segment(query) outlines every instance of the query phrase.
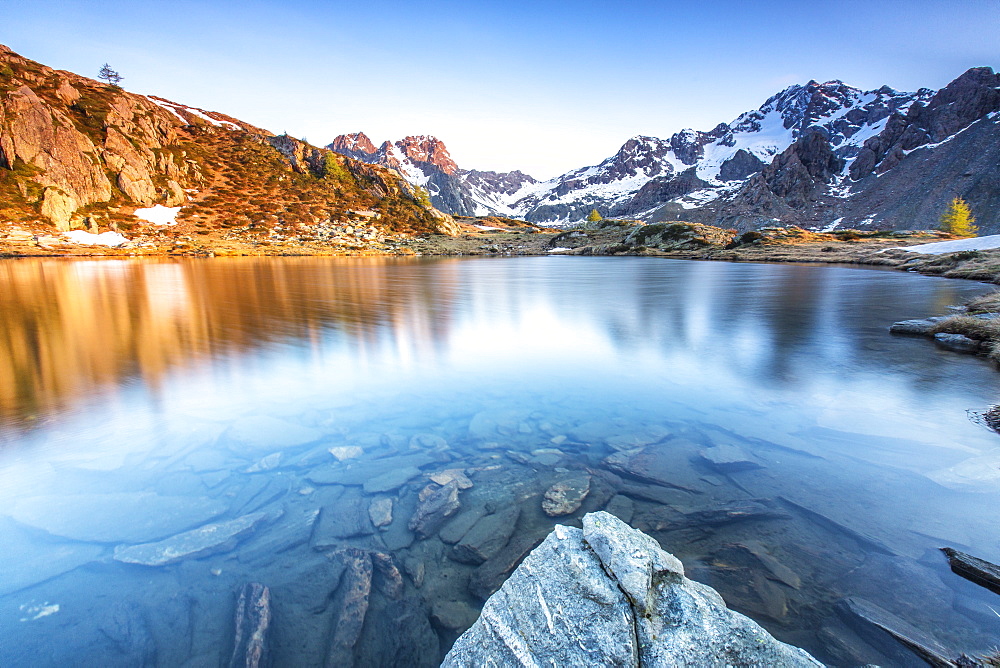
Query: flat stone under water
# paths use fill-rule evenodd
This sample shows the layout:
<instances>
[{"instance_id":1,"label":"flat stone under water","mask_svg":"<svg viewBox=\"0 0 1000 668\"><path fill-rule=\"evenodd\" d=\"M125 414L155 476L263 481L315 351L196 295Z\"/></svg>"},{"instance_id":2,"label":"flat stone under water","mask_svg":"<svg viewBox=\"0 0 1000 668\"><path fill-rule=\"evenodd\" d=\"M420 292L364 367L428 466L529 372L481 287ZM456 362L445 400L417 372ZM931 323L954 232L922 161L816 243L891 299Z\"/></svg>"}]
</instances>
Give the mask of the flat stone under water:
<instances>
[{"instance_id":1,"label":"flat stone under water","mask_svg":"<svg viewBox=\"0 0 1000 668\"><path fill-rule=\"evenodd\" d=\"M268 647L274 665L436 665L519 561L558 524L579 526L584 513L604 509L651 536L682 561L689 577L718 589L729 606L830 665L911 666L920 661L874 622L899 619L948 656L987 651L1000 634L995 595L951 573L941 546L1000 562L1000 484L994 468L1000 440L964 416L997 401L997 373L980 359L941 350L926 340L889 335L893 321L934 316L985 289L974 283L854 268L724 264L636 258L530 258L458 261L292 259L3 263L4 341L23 341L38 332L36 357L6 351L0 374L0 666L220 665L232 657L237 596L251 590L269 605ZM57 369L26 372L34 357L60 361ZM65 285L87 286L67 297Z\"/></svg>"}]
</instances>

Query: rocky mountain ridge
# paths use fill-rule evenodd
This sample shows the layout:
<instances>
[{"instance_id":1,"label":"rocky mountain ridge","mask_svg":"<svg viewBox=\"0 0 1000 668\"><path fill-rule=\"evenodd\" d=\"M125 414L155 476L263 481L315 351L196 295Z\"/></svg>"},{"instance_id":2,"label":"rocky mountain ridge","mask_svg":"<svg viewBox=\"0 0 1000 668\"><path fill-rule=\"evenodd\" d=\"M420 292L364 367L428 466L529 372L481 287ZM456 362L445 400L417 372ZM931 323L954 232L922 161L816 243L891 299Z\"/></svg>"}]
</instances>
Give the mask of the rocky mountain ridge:
<instances>
[{"instance_id":1,"label":"rocky mountain ridge","mask_svg":"<svg viewBox=\"0 0 1000 668\"><path fill-rule=\"evenodd\" d=\"M409 136L394 142L386 140L377 148L363 132L337 136L326 148L344 155L371 164L387 167L398 171L411 183L426 189L432 204L443 211L462 216L516 215L516 211L506 201L526 186L536 183L535 179L519 171L499 172L460 169L452 159L444 143L434 136Z\"/></svg>"},{"instance_id":2,"label":"rocky mountain ridge","mask_svg":"<svg viewBox=\"0 0 1000 668\"><path fill-rule=\"evenodd\" d=\"M453 220L423 202L415 188L393 171L369 165L285 136L279 136L229 116L151 96L139 95L68 72L53 70L0 46L0 222L64 231L80 228L92 231L114 230L137 236L164 238L195 234L266 244L291 232L299 237L337 239L350 243L357 227L382 235L457 231ZM162 224L150 224L133 215L133 211L154 207L176 209L173 218Z\"/></svg>"},{"instance_id":3,"label":"rocky mountain ridge","mask_svg":"<svg viewBox=\"0 0 1000 668\"><path fill-rule=\"evenodd\" d=\"M518 172L499 174L435 168L417 157L407 157L394 166L383 149L389 145L406 155L401 147L414 137L376 149L362 134L338 137L330 148L356 158L399 169L410 181L427 187L436 206L454 213L499 214L551 225L578 223L594 208L605 216L651 221L682 220L745 230L790 223L814 228L925 229L935 226L945 203L956 195L969 200L984 232L1000 231L1000 126L998 122L1000 77L990 68L973 68L939 91L923 88L915 92L901 92L887 86L865 92L837 80L793 85L768 99L764 104L708 131L685 129L665 139L635 135L601 164L577 169L541 183ZM346 153L350 141L359 137L368 142L362 152Z\"/></svg>"}]
</instances>

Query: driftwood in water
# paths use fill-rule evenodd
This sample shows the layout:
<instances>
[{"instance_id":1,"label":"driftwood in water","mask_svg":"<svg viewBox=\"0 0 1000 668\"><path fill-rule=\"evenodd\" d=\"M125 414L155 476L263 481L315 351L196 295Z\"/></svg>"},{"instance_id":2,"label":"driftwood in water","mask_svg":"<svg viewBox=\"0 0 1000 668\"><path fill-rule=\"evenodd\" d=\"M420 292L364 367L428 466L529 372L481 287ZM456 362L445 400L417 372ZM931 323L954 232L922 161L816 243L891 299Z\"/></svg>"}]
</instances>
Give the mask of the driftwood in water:
<instances>
[{"instance_id":1,"label":"driftwood in water","mask_svg":"<svg viewBox=\"0 0 1000 668\"><path fill-rule=\"evenodd\" d=\"M233 651L229 663L230 668L262 668L267 665L268 645L268 633L271 620L270 593L269 588L258 583L247 583L241 589L237 603L235 615L235 631Z\"/></svg>"},{"instance_id":2,"label":"driftwood in water","mask_svg":"<svg viewBox=\"0 0 1000 668\"><path fill-rule=\"evenodd\" d=\"M948 547L940 549L948 558L952 571L965 578L996 593L1000 594L1000 566Z\"/></svg>"}]
</instances>

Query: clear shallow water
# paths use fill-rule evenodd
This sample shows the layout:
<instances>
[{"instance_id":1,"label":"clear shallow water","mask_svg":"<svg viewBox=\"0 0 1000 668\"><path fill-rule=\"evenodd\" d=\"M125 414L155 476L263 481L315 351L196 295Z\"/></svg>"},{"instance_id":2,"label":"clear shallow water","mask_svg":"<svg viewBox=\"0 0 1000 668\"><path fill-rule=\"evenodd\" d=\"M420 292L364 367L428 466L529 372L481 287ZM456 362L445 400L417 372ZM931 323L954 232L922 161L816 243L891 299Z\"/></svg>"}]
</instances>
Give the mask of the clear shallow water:
<instances>
[{"instance_id":1,"label":"clear shallow water","mask_svg":"<svg viewBox=\"0 0 1000 668\"><path fill-rule=\"evenodd\" d=\"M230 655L235 590L251 580L270 586L273 606L272 648L275 665L321 665L353 657L359 665L434 665L477 612L485 574L508 553L520 553L557 523L575 523L582 513L610 505L684 561L690 575L719 589L730 605L833 665L912 665L913 661L858 623L837 602L851 595L874 603L958 651L985 651L1000 635L995 596L951 574L937 548L947 545L1000 561L998 437L968 421L964 411L996 403L999 375L982 360L940 351L925 340L893 337L886 330L893 320L937 314L987 288L973 283L856 268L712 263L630 258L527 258L476 260L292 259L170 261L21 261L0 263L0 656L0 665L217 665ZM213 554L161 566L116 562L114 550L250 515L260 521ZM458 494L462 509L424 539L407 529L430 475L457 468L474 484ZM469 542L455 523L489 517L511 540L483 566L441 537ZM556 481L590 475L590 492L578 512L553 519L541 512L542 494ZM698 454L712 444L737 445L758 468L720 472ZM656 485L622 469L634 445L658 472ZM391 499L393 522L376 529L367 510L373 499ZM360 617L346 594L370 573L371 587ZM719 512L750 500L756 517L734 522ZM364 486L388 471L405 479Z\"/></svg>"}]
</instances>

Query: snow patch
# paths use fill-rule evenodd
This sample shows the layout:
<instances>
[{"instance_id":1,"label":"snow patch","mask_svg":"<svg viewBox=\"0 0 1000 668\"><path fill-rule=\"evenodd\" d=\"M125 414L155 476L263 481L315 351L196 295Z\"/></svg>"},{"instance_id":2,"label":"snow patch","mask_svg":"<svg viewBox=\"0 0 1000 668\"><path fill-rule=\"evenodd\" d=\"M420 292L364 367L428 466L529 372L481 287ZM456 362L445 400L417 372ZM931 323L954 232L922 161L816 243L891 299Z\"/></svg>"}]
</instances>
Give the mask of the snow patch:
<instances>
[{"instance_id":1,"label":"snow patch","mask_svg":"<svg viewBox=\"0 0 1000 668\"><path fill-rule=\"evenodd\" d=\"M710 202L720 198L720 191L715 189L702 189L673 200L686 210L699 208Z\"/></svg>"},{"instance_id":2,"label":"snow patch","mask_svg":"<svg viewBox=\"0 0 1000 668\"><path fill-rule=\"evenodd\" d=\"M987 250L1000 248L1000 235L987 235L989 236L976 237L902 247L896 248L909 252L934 255L969 250Z\"/></svg>"},{"instance_id":3,"label":"snow patch","mask_svg":"<svg viewBox=\"0 0 1000 668\"><path fill-rule=\"evenodd\" d=\"M133 215L148 222L158 225L175 225L177 216L182 207L168 207L158 204L152 207L136 209Z\"/></svg>"},{"instance_id":4,"label":"snow patch","mask_svg":"<svg viewBox=\"0 0 1000 668\"><path fill-rule=\"evenodd\" d=\"M555 248L550 249L546 252L551 253L562 253L567 252L572 250L571 248L563 247L557 247Z\"/></svg>"},{"instance_id":5,"label":"snow patch","mask_svg":"<svg viewBox=\"0 0 1000 668\"><path fill-rule=\"evenodd\" d=\"M81 230L76 230L69 232L63 232L62 236L69 239L72 243L83 245L99 245L111 247L117 247L131 241L118 232L107 232L95 234Z\"/></svg>"},{"instance_id":6,"label":"snow patch","mask_svg":"<svg viewBox=\"0 0 1000 668\"><path fill-rule=\"evenodd\" d=\"M820 232L827 233L834 231L840 224L845 218L841 217L836 219L818 231Z\"/></svg>"},{"instance_id":7,"label":"snow patch","mask_svg":"<svg viewBox=\"0 0 1000 668\"><path fill-rule=\"evenodd\" d=\"M951 141L969 129L978 124L981 119L978 119L939 142L935 143L927 144L922 145L913 149L903 151L903 155L908 155L913 152L923 149L934 149Z\"/></svg>"},{"instance_id":8,"label":"snow patch","mask_svg":"<svg viewBox=\"0 0 1000 668\"><path fill-rule=\"evenodd\" d=\"M213 118L204 110L181 104L173 103L156 98L150 97L150 101L167 110L174 114L183 124L190 125L189 121L180 113L181 110L202 119L215 126L236 130L243 130L238 124L228 121L220 120Z\"/></svg>"}]
</instances>

